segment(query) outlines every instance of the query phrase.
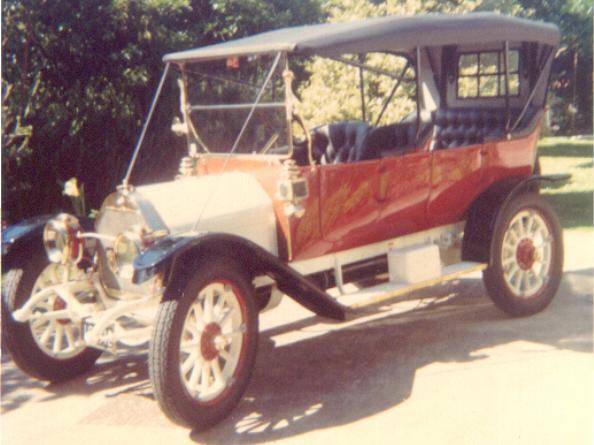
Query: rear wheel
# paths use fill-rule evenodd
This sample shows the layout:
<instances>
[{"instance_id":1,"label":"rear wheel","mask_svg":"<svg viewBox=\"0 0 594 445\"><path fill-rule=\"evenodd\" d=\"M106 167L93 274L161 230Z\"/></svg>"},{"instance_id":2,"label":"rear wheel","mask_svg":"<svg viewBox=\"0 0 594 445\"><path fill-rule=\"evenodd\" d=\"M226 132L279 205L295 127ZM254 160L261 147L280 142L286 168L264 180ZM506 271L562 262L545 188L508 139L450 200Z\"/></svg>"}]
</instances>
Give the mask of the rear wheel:
<instances>
[{"instance_id":1,"label":"rear wheel","mask_svg":"<svg viewBox=\"0 0 594 445\"><path fill-rule=\"evenodd\" d=\"M179 300L162 302L158 312L150 351L149 370L156 397L165 414L174 422L199 429L204 429L222 420L238 403L246 388L253 368L257 346L258 324L254 290L247 276L230 261L216 259L203 263L189 282Z\"/></svg>"},{"instance_id":2,"label":"rear wheel","mask_svg":"<svg viewBox=\"0 0 594 445\"><path fill-rule=\"evenodd\" d=\"M563 262L563 244L561 227L553 209L539 194L528 193L519 196L509 203L499 218L494 233L491 265L484 271L484 281L489 295L498 307L512 316L525 316L539 312L548 306L557 292L561 281Z\"/></svg>"}]
</instances>

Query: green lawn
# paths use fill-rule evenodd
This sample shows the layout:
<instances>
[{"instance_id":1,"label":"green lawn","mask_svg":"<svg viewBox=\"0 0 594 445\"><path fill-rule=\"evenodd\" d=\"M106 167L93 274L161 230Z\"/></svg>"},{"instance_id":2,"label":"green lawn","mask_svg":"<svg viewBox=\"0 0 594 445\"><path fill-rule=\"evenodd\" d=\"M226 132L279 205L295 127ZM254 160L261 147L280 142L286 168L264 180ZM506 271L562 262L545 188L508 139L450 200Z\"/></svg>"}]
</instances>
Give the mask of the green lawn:
<instances>
[{"instance_id":1,"label":"green lawn","mask_svg":"<svg viewBox=\"0 0 594 445\"><path fill-rule=\"evenodd\" d=\"M576 140L565 137L546 137L539 142L539 151L542 174L568 173L572 175L571 180L561 185L555 185L545 188L541 191L547 196L557 211L564 229L593 230L593 204L594 182L593 153L593 140Z\"/></svg>"}]
</instances>

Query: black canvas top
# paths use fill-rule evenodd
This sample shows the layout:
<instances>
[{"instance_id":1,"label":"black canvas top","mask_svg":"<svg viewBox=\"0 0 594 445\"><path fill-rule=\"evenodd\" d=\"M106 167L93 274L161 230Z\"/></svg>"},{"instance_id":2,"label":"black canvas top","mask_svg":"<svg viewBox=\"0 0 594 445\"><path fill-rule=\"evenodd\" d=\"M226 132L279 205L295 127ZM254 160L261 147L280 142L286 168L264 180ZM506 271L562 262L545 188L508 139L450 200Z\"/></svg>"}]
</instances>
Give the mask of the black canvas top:
<instances>
[{"instance_id":1,"label":"black canvas top","mask_svg":"<svg viewBox=\"0 0 594 445\"><path fill-rule=\"evenodd\" d=\"M418 46L431 46L508 41L528 41L557 46L560 38L559 30L555 25L491 13L468 13L449 15L436 14L401 16L389 16L348 22L330 23L284 28L226 42L169 54L164 57L165 62L175 62L207 60L243 55L269 53L281 51L300 54L316 54L328 56L335 56L346 53L359 53L377 51L406 51Z\"/></svg>"}]
</instances>

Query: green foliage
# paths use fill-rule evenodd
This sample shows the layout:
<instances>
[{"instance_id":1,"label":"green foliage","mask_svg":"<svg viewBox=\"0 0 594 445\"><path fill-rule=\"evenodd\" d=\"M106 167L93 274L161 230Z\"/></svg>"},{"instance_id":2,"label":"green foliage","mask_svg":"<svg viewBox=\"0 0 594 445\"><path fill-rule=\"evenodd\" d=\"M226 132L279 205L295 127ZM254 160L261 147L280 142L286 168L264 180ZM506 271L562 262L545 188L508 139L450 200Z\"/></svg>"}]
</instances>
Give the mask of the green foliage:
<instances>
[{"instance_id":1,"label":"green foliage","mask_svg":"<svg viewBox=\"0 0 594 445\"><path fill-rule=\"evenodd\" d=\"M580 132L592 133L592 99L593 27L592 16L593 8L591 0L483 0L480 10L497 10L509 14L554 23L559 27L561 35L561 44L554 63L551 79L551 94L550 102L553 114L553 123L559 126L562 134L574 134Z\"/></svg>"},{"instance_id":2,"label":"green foliage","mask_svg":"<svg viewBox=\"0 0 594 445\"><path fill-rule=\"evenodd\" d=\"M56 181L76 177L85 185L90 207L98 207L105 196L122 178L163 67L162 56L168 52L200 46L289 25L316 22L321 14L316 0L219 0L210 2L205 0L82 0L75 2L67 0L7 0L2 3L2 111L3 117L2 140L2 219L10 222L32 215L69 207ZM173 176L185 147L166 130L178 110L178 91L173 81L166 85L135 173L135 180L153 181Z\"/></svg>"},{"instance_id":3,"label":"green foliage","mask_svg":"<svg viewBox=\"0 0 594 445\"><path fill-rule=\"evenodd\" d=\"M594 189L593 152L592 139L585 140L563 137L550 137L542 139L539 143L539 153L541 166L543 174L571 173L571 180L560 184L554 184L544 187L542 191L554 206L560 218L564 228L587 228L591 229L594 224L593 215L593 195Z\"/></svg>"},{"instance_id":4,"label":"green foliage","mask_svg":"<svg viewBox=\"0 0 594 445\"><path fill-rule=\"evenodd\" d=\"M301 110L306 120L312 125L347 119L362 120L359 74L359 69L343 63L315 56L305 64L306 70L309 74L309 79L298 86L298 92L302 100ZM323 4L331 22L344 21L389 15L405 15L434 12L443 12L450 13L473 10L480 4L479 0L462 2L452 1L442 2L430 0L394 0L383 2L373 2L366 0L328 0ZM373 123L379 114L383 104L383 99L389 95L394 83L393 78L366 72L364 83L366 107L368 111L367 120ZM416 109L415 100L415 85L410 79L414 77L414 70L409 70L408 81L403 83L394 96L382 119L382 123L397 122ZM372 54L367 56L365 64L399 74L405 65L405 58L378 54Z\"/></svg>"}]
</instances>

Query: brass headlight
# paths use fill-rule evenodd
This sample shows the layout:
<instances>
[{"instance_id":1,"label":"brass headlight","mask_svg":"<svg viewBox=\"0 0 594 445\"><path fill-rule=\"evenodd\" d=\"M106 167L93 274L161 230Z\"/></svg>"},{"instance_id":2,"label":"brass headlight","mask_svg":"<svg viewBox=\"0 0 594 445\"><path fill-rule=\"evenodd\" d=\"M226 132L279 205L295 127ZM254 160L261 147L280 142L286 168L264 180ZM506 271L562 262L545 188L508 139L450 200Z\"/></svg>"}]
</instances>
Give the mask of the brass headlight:
<instances>
[{"instance_id":1,"label":"brass headlight","mask_svg":"<svg viewBox=\"0 0 594 445\"><path fill-rule=\"evenodd\" d=\"M113 271L120 274L127 274L133 272L133 261L140 253L140 248L139 239L129 232L117 235L113 245L113 250L115 258L115 265L117 270Z\"/></svg>"},{"instance_id":2,"label":"brass headlight","mask_svg":"<svg viewBox=\"0 0 594 445\"><path fill-rule=\"evenodd\" d=\"M43 243L49 260L56 263L78 262L82 256L83 250L83 242L76 236L80 230L80 224L77 218L68 214L59 214L47 222L44 228L43 235Z\"/></svg>"}]
</instances>

